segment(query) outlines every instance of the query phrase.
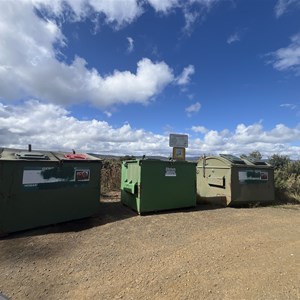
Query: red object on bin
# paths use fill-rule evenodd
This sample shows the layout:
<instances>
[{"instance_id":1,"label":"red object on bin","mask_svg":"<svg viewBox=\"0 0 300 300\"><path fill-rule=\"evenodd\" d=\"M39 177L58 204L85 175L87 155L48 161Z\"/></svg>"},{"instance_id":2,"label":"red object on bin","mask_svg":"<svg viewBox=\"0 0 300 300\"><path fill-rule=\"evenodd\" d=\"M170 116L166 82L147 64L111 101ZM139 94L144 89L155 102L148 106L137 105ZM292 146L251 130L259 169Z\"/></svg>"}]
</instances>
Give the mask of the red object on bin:
<instances>
[{"instance_id":1,"label":"red object on bin","mask_svg":"<svg viewBox=\"0 0 300 300\"><path fill-rule=\"evenodd\" d=\"M68 154L64 155L65 158L72 159L82 159L80 160L86 159L86 155L84 154Z\"/></svg>"}]
</instances>

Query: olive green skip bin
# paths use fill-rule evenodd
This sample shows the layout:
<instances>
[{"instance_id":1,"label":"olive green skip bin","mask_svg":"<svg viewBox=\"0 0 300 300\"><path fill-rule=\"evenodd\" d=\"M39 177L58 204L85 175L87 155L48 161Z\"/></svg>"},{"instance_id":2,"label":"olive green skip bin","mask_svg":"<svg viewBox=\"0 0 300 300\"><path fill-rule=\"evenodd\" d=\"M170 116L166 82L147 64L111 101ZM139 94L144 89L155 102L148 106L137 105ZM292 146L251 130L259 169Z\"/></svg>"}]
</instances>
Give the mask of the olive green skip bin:
<instances>
[{"instance_id":1,"label":"olive green skip bin","mask_svg":"<svg viewBox=\"0 0 300 300\"><path fill-rule=\"evenodd\" d=\"M100 188L100 180L101 160L86 154L72 154L48 152L43 151L35 152L12 149L2 149L0 152L0 234L4 234L37 227L91 216L99 210Z\"/></svg>"},{"instance_id":2,"label":"olive green skip bin","mask_svg":"<svg viewBox=\"0 0 300 300\"><path fill-rule=\"evenodd\" d=\"M207 203L220 204L224 206L238 206L251 203L265 203L274 201L275 197L274 178L274 170L270 165L263 161L252 158L239 158L235 156L226 154L220 154L220 156L215 156L203 157L199 159L197 167L197 194L199 203Z\"/></svg>"},{"instance_id":3,"label":"olive green skip bin","mask_svg":"<svg viewBox=\"0 0 300 300\"><path fill-rule=\"evenodd\" d=\"M196 206L196 163L184 161L168 161L149 159L133 160L123 161L122 165L121 184L121 202L131 208L135 210L140 214L150 212L174 209L192 207Z\"/></svg>"}]
</instances>

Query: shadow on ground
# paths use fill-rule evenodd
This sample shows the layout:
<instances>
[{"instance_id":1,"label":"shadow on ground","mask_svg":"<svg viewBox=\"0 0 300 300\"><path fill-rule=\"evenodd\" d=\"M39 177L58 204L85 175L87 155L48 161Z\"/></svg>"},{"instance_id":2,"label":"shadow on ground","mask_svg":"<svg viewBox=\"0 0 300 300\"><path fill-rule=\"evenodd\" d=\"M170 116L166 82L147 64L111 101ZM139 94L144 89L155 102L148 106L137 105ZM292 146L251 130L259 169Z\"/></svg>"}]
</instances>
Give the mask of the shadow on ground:
<instances>
[{"instance_id":1,"label":"shadow on ground","mask_svg":"<svg viewBox=\"0 0 300 300\"><path fill-rule=\"evenodd\" d=\"M101 205L98 213L88 218L70 221L66 222L33 229L31 229L15 233L12 233L2 239L11 239L50 234L53 233L78 232L111 223L138 216L136 212L120 203L120 192L113 192L111 193L101 195ZM198 211L204 211L220 209L224 208L224 206L209 203L207 204L199 204L195 207L158 211L147 213L141 215L169 214L178 213L186 213ZM257 203L253 205L246 204L245 206L235 207L236 208L254 208L264 206L283 205L282 201L277 203L269 203L267 204Z\"/></svg>"},{"instance_id":2,"label":"shadow on ground","mask_svg":"<svg viewBox=\"0 0 300 300\"><path fill-rule=\"evenodd\" d=\"M4 239L10 239L21 238L29 236L33 236L42 235L53 233L74 232L78 232L86 230L95 227L101 226L106 224L115 222L137 216L135 212L130 209L126 207L120 202L119 197L108 195L102 195L100 200L101 204L99 212L92 216L84 219L74 220L42 227L9 234L8 236L4 237Z\"/></svg>"}]
</instances>

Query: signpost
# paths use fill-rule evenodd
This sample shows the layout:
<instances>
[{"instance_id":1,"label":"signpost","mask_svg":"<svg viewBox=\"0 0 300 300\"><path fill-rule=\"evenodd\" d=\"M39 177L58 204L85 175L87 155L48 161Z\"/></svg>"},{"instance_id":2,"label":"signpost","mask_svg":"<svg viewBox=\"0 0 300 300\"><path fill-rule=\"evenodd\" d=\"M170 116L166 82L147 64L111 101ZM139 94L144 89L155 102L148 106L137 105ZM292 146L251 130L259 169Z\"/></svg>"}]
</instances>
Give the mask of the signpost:
<instances>
[{"instance_id":1,"label":"signpost","mask_svg":"<svg viewBox=\"0 0 300 300\"><path fill-rule=\"evenodd\" d=\"M185 160L185 148L189 147L188 146L188 135L178 134L170 134L169 139L169 146L172 147L173 147L173 159L180 160Z\"/></svg>"}]
</instances>

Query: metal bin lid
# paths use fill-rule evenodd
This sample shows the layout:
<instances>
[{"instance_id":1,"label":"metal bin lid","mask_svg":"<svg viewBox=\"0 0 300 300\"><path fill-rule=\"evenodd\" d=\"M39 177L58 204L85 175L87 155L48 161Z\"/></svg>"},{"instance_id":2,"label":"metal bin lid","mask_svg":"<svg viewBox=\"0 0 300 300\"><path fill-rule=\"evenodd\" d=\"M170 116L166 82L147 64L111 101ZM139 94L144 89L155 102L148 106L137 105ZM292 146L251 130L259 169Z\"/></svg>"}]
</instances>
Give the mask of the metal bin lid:
<instances>
[{"instance_id":1,"label":"metal bin lid","mask_svg":"<svg viewBox=\"0 0 300 300\"><path fill-rule=\"evenodd\" d=\"M236 156L228 154L220 154L220 158L221 157L225 159L234 164L242 165L246 165L246 162L240 158Z\"/></svg>"}]
</instances>

